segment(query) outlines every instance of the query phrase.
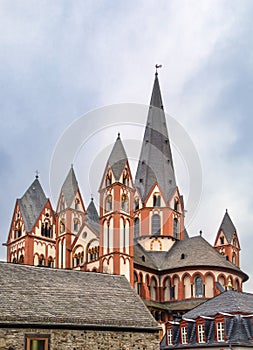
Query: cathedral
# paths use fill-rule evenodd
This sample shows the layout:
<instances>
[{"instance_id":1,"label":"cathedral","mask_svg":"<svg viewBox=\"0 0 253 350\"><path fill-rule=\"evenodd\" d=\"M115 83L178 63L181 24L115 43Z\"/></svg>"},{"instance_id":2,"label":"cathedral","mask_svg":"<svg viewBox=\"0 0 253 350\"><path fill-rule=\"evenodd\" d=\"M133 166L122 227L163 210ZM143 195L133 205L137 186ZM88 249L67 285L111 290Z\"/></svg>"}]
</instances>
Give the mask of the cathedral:
<instances>
[{"instance_id":1,"label":"cathedral","mask_svg":"<svg viewBox=\"0 0 253 350\"><path fill-rule=\"evenodd\" d=\"M240 245L236 228L226 210L218 231L214 237L214 245L209 244L201 235L189 236L185 228L184 221L186 214L183 197L176 183L175 171L157 71L156 72L137 170L134 179L120 135L119 133L106 163L105 169L101 169L101 182L98 190L100 195L98 211L92 199L88 205L84 203L73 166L72 165L61 188L56 209L52 207L50 200L45 194L37 176L25 193L16 202L6 245L7 249L7 262L26 265L45 266L49 268L70 269L120 275L124 275L157 320L162 323L178 318L183 314L204 301L213 297L225 290L233 290L242 291L244 282L249 278L240 268Z\"/></svg>"}]
</instances>

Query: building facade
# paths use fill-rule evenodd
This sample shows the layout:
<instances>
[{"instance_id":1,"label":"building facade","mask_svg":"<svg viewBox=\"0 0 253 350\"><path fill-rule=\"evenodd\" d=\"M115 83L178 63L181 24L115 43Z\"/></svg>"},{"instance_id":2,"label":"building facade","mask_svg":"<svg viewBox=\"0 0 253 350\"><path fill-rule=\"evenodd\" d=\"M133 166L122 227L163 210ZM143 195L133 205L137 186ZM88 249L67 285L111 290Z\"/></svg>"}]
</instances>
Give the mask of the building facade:
<instances>
[{"instance_id":1,"label":"building facade","mask_svg":"<svg viewBox=\"0 0 253 350\"><path fill-rule=\"evenodd\" d=\"M7 241L7 261L15 263L106 273L126 276L131 285L141 297L155 318L163 323L176 318L204 301L217 295L225 289L243 290L243 282L249 278L240 268L240 246L237 231L227 211L226 211L212 247L201 235L189 237L184 225L185 211L183 198L176 182L175 172L158 77L156 72L137 171L134 180L123 144L119 134L104 169L101 169L101 183L99 189L100 203L98 212L93 201L86 207L72 166L69 171L60 191L57 207L53 210L50 200L46 196L37 177L21 198L17 199Z\"/></svg>"}]
</instances>

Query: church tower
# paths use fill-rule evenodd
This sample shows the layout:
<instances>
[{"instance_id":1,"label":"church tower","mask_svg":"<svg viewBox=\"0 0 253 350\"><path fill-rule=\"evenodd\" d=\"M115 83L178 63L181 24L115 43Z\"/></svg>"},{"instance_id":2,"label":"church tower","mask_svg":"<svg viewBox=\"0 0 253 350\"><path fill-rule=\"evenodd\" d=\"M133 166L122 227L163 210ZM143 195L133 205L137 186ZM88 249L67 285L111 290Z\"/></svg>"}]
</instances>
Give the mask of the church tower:
<instances>
[{"instance_id":1,"label":"church tower","mask_svg":"<svg viewBox=\"0 0 253 350\"><path fill-rule=\"evenodd\" d=\"M216 238L214 246L219 253L223 255L231 262L240 269L240 246L236 228L235 227L227 211L226 209L226 211L219 229Z\"/></svg>"},{"instance_id":2,"label":"church tower","mask_svg":"<svg viewBox=\"0 0 253 350\"><path fill-rule=\"evenodd\" d=\"M184 240L184 206L182 197L179 192L176 182L172 156L165 115L162 100L158 77L158 73L156 72L145 131L135 180L135 185L139 194L139 203L138 200L138 195L136 195L135 202L134 225L135 238L149 235L154 236L150 242L149 250L167 250L173 240ZM171 238L165 243L166 239L159 239L158 236Z\"/></svg>"},{"instance_id":3,"label":"church tower","mask_svg":"<svg viewBox=\"0 0 253 350\"><path fill-rule=\"evenodd\" d=\"M56 228L57 236L56 242L57 260L57 264L56 264L58 268L72 268L72 244L75 238L78 234L84 224L85 214L85 209L80 191L73 167L72 165L71 168L63 184L60 194L57 206L57 224Z\"/></svg>"},{"instance_id":4,"label":"church tower","mask_svg":"<svg viewBox=\"0 0 253 350\"><path fill-rule=\"evenodd\" d=\"M54 212L51 205L50 200L46 197L37 175L36 178L21 198L17 199L12 220L8 238L6 245L7 247L7 261L9 262L39 266L45 266L54 267L56 255L55 248L55 219Z\"/></svg>"},{"instance_id":5,"label":"church tower","mask_svg":"<svg viewBox=\"0 0 253 350\"><path fill-rule=\"evenodd\" d=\"M102 180L99 192L100 192L100 271L115 274L124 274L133 286L133 208L134 188L130 169L126 153L119 135L118 136L108 160Z\"/></svg>"}]
</instances>

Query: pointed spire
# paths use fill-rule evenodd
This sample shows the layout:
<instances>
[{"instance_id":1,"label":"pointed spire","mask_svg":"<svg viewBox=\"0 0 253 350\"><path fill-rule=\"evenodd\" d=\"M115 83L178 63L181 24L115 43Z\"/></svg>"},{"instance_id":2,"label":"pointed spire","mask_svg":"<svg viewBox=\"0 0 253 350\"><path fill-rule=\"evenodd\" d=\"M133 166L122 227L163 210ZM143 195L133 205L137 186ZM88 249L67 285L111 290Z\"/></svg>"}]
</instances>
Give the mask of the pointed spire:
<instances>
[{"instance_id":1,"label":"pointed spire","mask_svg":"<svg viewBox=\"0 0 253 350\"><path fill-rule=\"evenodd\" d=\"M30 232L35 224L39 216L47 201L47 199L39 181L37 177L24 194L19 200L18 198L18 202L22 216L24 220L25 225L27 232Z\"/></svg>"},{"instance_id":2,"label":"pointed spire","mask_svg":"<svg viewBox=\"0 0 253 350\"><path fill-rule=\"evenodd\" d=\"M96 208L94 202L93 198L92 197L89 205L87 209L87 221L88 225L90 225L93 230L99 235L99 216Z\"/></svg>"},{"instance_id":3,"label":"pointed spire","mask_svg":"<svg viewBox=\"0 0 253 350\"><path fill-rule=\"evenodd\" d=\"M112 150L108 160L109 165L110 165L114 175L116 181L119 180L120 177L127 161L127 156L124 147L120 138L120 134L118 132L118 136Z\"/></svg>"},{"instance_id":4,"label":"pointed spire","mask_svg":"<svg viewBox=\"0 0 253 350\"><path fill-rule=\"evenodd\" d=\"M153 185L157 182L164 194L167 200L169 200L176 187L176 183L171 150L166 123L158 77L156 72L150 104L145 132L140 156L135 180L135 184L139 191L144 202Z\"/></svg>"},{"instance_id":5,"label":"pointed spire","mask_svg":"<svg viewBox=\"0 0 253 350\"><path fill-rule=\"evenodd\" d=\"M78 190L78 184L73 167L73 165L71 165L71 167L67 176L63 184L61 191L65 199L67 208L68 207L70 207Z\"/></svg>"},{"instance_id":6,"label":"pointed spire","mask_svg":"<svg viewBox=\"0 0 253 350\"><path fill-rule=\"evenodd\" d=\"M222 230L229 244L230 243L231 243L233 239L235 232L236 234L236 229L228 213L227 208L226 211L219 229L219 231Z\"/></svg>"}]
</instances>

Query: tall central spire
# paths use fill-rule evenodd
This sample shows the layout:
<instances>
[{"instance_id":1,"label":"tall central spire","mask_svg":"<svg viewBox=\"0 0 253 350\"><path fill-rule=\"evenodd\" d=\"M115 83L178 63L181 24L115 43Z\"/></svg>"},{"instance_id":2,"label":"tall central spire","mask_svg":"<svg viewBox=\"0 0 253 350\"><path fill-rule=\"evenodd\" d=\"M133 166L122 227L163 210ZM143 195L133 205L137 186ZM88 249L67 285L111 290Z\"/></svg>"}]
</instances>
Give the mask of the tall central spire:
<instances>
[{"instance_id":1,"label":"tall central spire","mask_svg":"<svg viewBox=\"0 0 253 350\"><path fill-rule=\"evenodd\" d=\"M142 147L135 179L135 184L138 189L143 201L146 199L151 189L156 182L159 185L166 199L169 200L176 187L176 183L171 150L166 123L158 77L158 73L156 72L150 104L147 121Z\"/></svg>"}]
</instances>

